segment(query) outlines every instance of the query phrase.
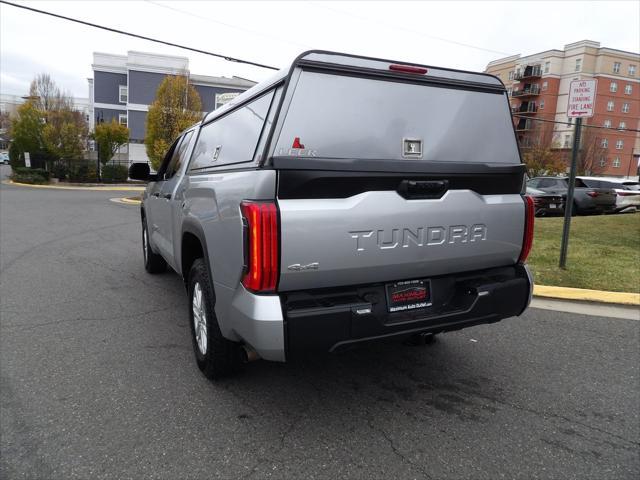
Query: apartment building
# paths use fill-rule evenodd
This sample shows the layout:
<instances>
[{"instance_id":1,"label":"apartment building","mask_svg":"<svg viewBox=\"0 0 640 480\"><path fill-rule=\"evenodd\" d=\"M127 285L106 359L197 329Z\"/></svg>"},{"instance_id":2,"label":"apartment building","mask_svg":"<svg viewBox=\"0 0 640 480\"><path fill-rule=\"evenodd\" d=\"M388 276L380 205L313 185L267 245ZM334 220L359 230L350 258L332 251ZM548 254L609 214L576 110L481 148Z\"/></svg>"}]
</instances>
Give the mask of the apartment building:
<instances>
[{"instance_id":1,"label":"apartment building","mask_svg":"<svg viewBox=\"0 0 640 480\"><path fill-rule=\"evenodd\" d=\"M255 82L237 77L229 78L191 74L189 70L189 58L133 51L129 51L126 55L117 55L105 53L93 53L93 78L88 78L90 129L94 128L96 123L110 122L113 118L130 129L130 142L121 151L119 157L127 158L131 162L144 162L148 160L144 144L147 112L150 104L154 101L157 89L166 75L180 75L187 76L190 84L198 91L202 102L203 113L211 111L253 86Z\"/></svg>"},{"instance_id":2,"label":"apartment building","mask_svg":"<svg viewBox=\"0 0 640 480\"><path fill-rule=\"evenodd\" d=\"M567 99L570 82L574 80L596 78L597 84L596 107L592 118L584 120L583 125L606 127L601 129L583 130L583 138L597 146L597 170L599 174L622 177L638 175L640 157L640 54L602 47L599 42L586 40L566 45L563 50L550 50L523 57L519 55L499 59L489 63L485 72L498 76L508 89L517 135L523 149L530 148L541 135L551 135L554 146L561 150L569 150L572 145L574 130L572 119L567 117ZM537 120L549 120L562 123L545 123Z\"/></svg>"}]
</instances>

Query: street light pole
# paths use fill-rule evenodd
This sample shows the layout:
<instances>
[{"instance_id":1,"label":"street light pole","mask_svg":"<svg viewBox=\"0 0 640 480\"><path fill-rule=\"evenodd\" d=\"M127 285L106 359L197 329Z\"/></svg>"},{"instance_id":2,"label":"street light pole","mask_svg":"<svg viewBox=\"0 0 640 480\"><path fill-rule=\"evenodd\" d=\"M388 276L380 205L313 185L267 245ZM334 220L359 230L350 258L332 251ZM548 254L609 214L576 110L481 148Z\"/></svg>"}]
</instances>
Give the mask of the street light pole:
<instances>
[{"instance_id":1,"label":"street light pole","mask_svg":"<svg viewBox=\"0 0 640 480\"><path fill-rule=\"evenodd\" d=\"M567 196L565 204L565 213L559 264L560 268L566 269L566 261L572 212L575 185L575 181L577 170L577 158L580 142L582 119L581 117L576 118L575 129L571 159L571 163Z\"/></svg>"}]
</instances>

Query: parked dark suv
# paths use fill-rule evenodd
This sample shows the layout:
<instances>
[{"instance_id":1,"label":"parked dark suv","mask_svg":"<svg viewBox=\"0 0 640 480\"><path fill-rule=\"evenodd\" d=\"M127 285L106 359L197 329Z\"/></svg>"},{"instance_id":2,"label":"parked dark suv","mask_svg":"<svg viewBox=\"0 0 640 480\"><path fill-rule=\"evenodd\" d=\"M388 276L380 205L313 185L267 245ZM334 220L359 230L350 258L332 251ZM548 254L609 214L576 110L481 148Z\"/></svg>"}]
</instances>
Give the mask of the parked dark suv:
<instances>
[{"instance_id":1,"label":"parked dark suv","mask_svg":"<svg viewBox=\"0 0 640 480\"><path fill-rule=\"evenodd\" d=\"M607 213L615 211L616 203L616 195L615 190L608 188L590 188L581 180L577 177L575 185L573 205L565 207L571 209L572 215L594 213ZM528 186L545 192L562 195L565 201L569 185L569 181L568 177L548 177L547 176L531 178L527 183Z\"/></svg>"}]
</instances>

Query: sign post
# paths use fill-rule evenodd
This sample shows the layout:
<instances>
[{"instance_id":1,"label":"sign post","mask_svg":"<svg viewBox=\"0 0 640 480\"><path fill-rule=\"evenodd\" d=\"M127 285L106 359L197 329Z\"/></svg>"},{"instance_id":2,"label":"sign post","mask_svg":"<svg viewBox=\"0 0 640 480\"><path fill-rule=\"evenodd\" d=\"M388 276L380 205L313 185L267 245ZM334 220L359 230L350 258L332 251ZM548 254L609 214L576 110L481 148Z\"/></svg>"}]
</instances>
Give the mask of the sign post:
<instances>
[{"instance_id":1,"label":"sign post","mask_svg":"<svg viewBox=\"0 0 640 480\"><path fill-rule=\"evenodd\" d=\"M568 96L567 115L570 118L576 118L572 151L568 190L565 205L565 213L563 229L559 264L560 268L565 269L567 255L575 185L575 180L577 169L577 159L580 146L580 138L581 134L582 118L589 118L593 116L597 83L595 79L588 80L576 80L571 82Z\"/></svg>"}]
</instances>

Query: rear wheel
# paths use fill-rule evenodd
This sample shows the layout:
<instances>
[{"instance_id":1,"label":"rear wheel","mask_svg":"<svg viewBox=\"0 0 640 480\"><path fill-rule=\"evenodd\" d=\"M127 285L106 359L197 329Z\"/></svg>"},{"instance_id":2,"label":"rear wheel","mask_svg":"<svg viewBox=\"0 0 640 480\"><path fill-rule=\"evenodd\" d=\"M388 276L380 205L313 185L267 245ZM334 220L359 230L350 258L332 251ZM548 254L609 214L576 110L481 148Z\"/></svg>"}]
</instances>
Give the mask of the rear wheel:
<instances>
[{"instance_id":1,"label":"rear wheel","mask_svg":"<svg viewBox=\"0 0 640 480\"><path fill-rule=\"evenodd\" d=\"M571 216L575 216L579 214L579 208L576 202L574 201L572 205L571 212Z\"/></svg>"},{"instance_id":2,"label":"rear wheel","mask_svg":"<svg viewBox=\"0 0 640 480\"><path fill-rule=\"evenodd\" d=\"M154 252L150 244L147 222L145 217L143 217L142 224L142 243L144 259L144 265L147 272L153 274L165 272L167 266L166 262L162 256Z\"/></svg>"},{"instance_id":3,"label":"rear wheel","mask_svg":"<svg viewBox=\"0 0 640 480\"><path fill-rule=\"evenodd\" d=\"M189 312L193 346L197 364L199 368L208 379L215 379L237 372L242 364L239 345L223 337L218 324L214 309L215 297L208 271L203 259L199 258L193 263L189 273L188 282L188 290L190 302Z\"/></svg>"}]
</instances>

